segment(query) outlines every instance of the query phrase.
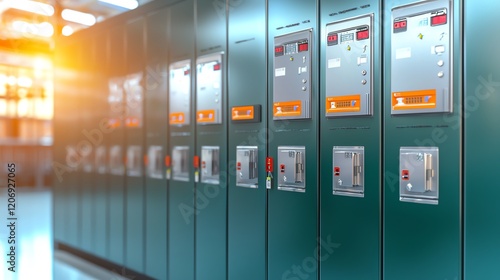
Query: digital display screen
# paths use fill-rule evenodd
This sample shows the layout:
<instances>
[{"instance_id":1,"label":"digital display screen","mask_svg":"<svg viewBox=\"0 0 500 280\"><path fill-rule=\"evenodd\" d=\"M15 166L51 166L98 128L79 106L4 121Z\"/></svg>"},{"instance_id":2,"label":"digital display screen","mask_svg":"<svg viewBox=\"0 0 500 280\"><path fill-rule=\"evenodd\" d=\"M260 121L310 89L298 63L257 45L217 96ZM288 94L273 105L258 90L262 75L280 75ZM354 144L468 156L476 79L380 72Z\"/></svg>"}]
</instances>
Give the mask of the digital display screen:
<instances>
[{"instance_id":1,"label":"digital display screen","mask_svg":"<svg viewBox=\"0 0 500 280\"><path fill-rule=\"evenodd\" d=\"M354 33L348 33L346 34L342 34L341 37L341 42L352 41L354 40Z\"/></svg>"},{"instance_id":2,"label":"digital display screen","mask_svg":"<svg viewBox=\"0 0 500 280\"><path fill-rule=\"evenodd\" d=\"M298 44L298 48L299 52L308 51L308 42L305 42Z\"/></svg>"},{"instance_id":3,"label":"digital display screen","mask_svg":"<svg viewBox=\"0 0 500 280\"><path fill-rule=\"evenodd\" d=\"M361 30L363 31L358 31L356 34L356 36L357 40L364 40L369 38L369 30Z\"/></svg>"},{"instance_id":4,"label":"digital display screen","mask_svg":"<svg viewBox=\"0 0 500 280\"><path fill-rule=\"evenodd\" d=\"M275 54L276 56L283 55L284 53L284 46L276 46L275 49Z\"/></svg>"},{"instance_id":5,"label":"digital display screen","mask_svg":"<svg viewBox=\"0 0 500 280\"><path fill-rule=\"evenodd\" d=\"M433 26L442 25L447 23L447 15L445 14L441 14L443 15L439 15L431 17L431 26Z\"/></svg>"},{"instance_id":6,"label":"digital display screen","mask_svg":"<svg viewBox=\"0 0 500 280\"><path fill-rule=\"evenodd\" d=\"M393 29L395 33L404 32L407 30L407 20L405 19L403 20L395 21L393 25Z\"/></svg>"},{"instance_id":7,"label":"digital display screen","mask_svg":"<svg viewBox=\"0 0 500 280\"><path fill-rule=\"evenodd\" d=\"M338 34L336 33L332 33L334 34L329 34L327 37L327 44L328 46L337 45L338 43Z\"/></svg>"}]
</instances>

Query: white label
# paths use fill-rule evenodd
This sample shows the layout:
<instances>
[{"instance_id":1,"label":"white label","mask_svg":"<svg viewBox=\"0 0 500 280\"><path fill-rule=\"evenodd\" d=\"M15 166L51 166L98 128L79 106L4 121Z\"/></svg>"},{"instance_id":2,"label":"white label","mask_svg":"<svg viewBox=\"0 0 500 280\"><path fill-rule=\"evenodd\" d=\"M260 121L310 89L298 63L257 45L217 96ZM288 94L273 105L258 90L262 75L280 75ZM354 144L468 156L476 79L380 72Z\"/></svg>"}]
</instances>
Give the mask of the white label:
<instances>
[{"instance_id":1,"label":"white label","mask_svg":"<svg viewBox=\"0 0 500 280\"><path fill-rule=\"evenodd\" d=\"M277 77L281 76L285 76L286 74L286 69L284 66L283 68L279 68L275 69L275 76Z\"/></svg>"},{"instance_id":2,"label":"white label","mask_svg":"<svg viewBox=\"0 0 500 280\"><path fill-rule=\"evenodd\" d=\"M334 59L329 59L328 62L328 68L337 68L341 67L341 59L339 58L332 58Z\"/></svg>"},{"instance_id":3,"label":"white label","mask_svg":"<svg viewBox=\"0 0 500 280\"><path fill-rule=\"evenodd\" d=\"M199 181L199 173L197 170L195 173L194 180L197 184Z\"/></svg>"},{"instance_id":4,"label":"white label","mask_svg":"<svg viewBox=\"0 0 500 280\"><path fill-rule=\"evenodd\" d=\"M396 50L396 59L400 59L411 58L412 54L411 48L401 48Z\"/></svg>"},{"instance_id":5,"label":"white label","mask_svg":"<svg viewBox=\"0 0 500 280\"><path fill-rule=\"evenodd\" d=\"M271 189L271 178L269 177L267 177L266 182L266 187L267 189Z\"/></svg>"},{"instance_id":6,"label":"white label","mask_svg":"<svg viewBox=\"0 0 500 280\"><path fill-rule=\"evenodd\" d=\"M445 46L443 45L439 45L437 46L433 46L431 52L433 54L441 54L445 52Z\"/></svg>"},{"instance_id":7,"label":"white label","mask_svg":"<svg viewBox=\"0 0 500 280\"><path fill-rule=\"evenodd\" d=\"M358 65L363 64L364 64L368 63L368 59L365 55L364 57L358 57Z\"/></svg>"}]
</instances>

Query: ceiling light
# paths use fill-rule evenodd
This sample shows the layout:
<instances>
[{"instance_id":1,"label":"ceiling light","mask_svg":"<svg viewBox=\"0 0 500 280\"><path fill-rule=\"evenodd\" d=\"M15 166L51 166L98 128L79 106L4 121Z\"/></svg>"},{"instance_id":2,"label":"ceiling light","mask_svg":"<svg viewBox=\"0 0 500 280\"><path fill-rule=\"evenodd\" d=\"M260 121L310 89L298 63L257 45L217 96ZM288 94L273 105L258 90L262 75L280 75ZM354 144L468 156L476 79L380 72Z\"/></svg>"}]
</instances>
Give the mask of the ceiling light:
<instances>
[{"instance_id":1,"label":"ceiling light","mask_svg":"<svg viewBox=\"0 0 500 280\"><path fill-rule=\"evenodd\" d=\"M107 3L112 5L124 8L131 10L137 8L139 4L138 5L138 1L134 0L99 0L99 2Z\"/></svg>"},{"instance_id":2,"label":"ceiling light","mask_svg":"<svg viewBox=\"0 0 500 280\"><path fill-rule=\"evenodd\" d=\"M22 77L24 76L17 78L17 82L18 86L22 87L29 88L31 87L33 83L32 79L28 77Z\"/></svg>"},{"instance_id":3,"label":"ceiling light","mask_svg":"<svg viewBox=\"0 0 500 280\"><path fill-rule=\"evenodd\" d=\"M62 28L62 35L64 36L68 36L72 35L74 31L72 27L68 25L67 25Z\"/></svg>"},{"instance_id":4,"label":"ceiling light","mask_svg":"<svg viewBox=\"0 0 500 280\"><path fill-rule=\"evenodd\" d=\"M53 25L47 22L44 22L37 24L30 23L25 21L17 20L12 22L12 29L18 32L26 34L39 36L46 37L50 37L53 35L54 31Z\"/></svg>"},{"instance_id":5,"label":"ceiling light","mask_svg":"<svg viewBox=\"0 0 500 280\"><path fill-rule=\"evenodd\" d=\"M91 14L81 12L69 9L64 9L61 14L61 15L64 20L73 22L78 23L84 25L91 26L95 24L96 22L96 18Z\"/></svg>"},{"instance_id":6,"label":"ceiling light","mask_svg":"<svg viewBox=\"0 0 500 280\"><path fill-rule=\"evenodd\" d=\"M52 16L54 13L54 7L48 4L34 1L24 0L4 0L3 2L7 7L25 11L45 16Z\"/></svg>"},{"instance_id":7,"label":"ceiling light","mask_svg":"<svg viewBox=\"0 0 500 280\"><path fill-rule=\"evenodd\" d=\"M7 79L7 81L8 85L12 86L16 85L17 81L17 78L14 76L9 76Z\"/></svg>"}]
</instances>

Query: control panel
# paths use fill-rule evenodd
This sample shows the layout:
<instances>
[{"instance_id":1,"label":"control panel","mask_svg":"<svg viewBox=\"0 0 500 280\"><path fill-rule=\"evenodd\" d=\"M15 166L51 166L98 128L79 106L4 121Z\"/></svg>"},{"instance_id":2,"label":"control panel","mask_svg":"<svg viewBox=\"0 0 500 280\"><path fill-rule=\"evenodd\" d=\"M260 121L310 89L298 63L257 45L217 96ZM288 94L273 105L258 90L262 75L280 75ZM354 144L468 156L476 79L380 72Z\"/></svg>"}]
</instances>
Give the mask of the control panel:
<instances>
[{"instance_id":1,"label":"control panel","mask_svg":"<svg viewBox=\"0 0 500 280\"><path fill-rule=\"evenodd\" d=\"M197 106L196 119L198 124L221 124L223 118L222 114L223 80L222 68L223 64L222 58L223 56L222 52L213 54L202 56L197 59L197 90L196 92L197 96L196 100Z\"/></svg>"},{"instance_id":2,"label":"control panel","mask_svg":"<svg viewBox=\"0 0 500 280\"><path fill-rule=\"evenodd\" d=\"M219 184L220 171L219 169L220 163L219 150L219 146L201 146L202 153L201 158L201 182L204 183L215 184Z\"/></svg>"},{"instance_id":3,"label":"control panel","mask_svg":"<svg viewBox=\"0 0 500 280\"><path fill-rule=\"evenodd\" d=\"M431 204L438 204L439 192L439 180L438 176L439 162L439 149L436 147L400 147L400 200L402 201Z\"/></svg>"},{"instance_id":4,"label":"control panel","mask_svg":"<svg viewBox=\"0 0 500 280\"><path fill-rule=\"evenodd\" d=\"M114 175L124 175L125 171L125 168L123 162L122 147L118 145L110 146L109 163L110 173Z\"/></svg>"},{"instance_id":5,"label":"control panel","mask_svg":"<svg viewBox=\"0 0 500 280\"><path fill-rule=\"evenodd\" d=\"M452 112L452 88L453 62L452 58L453 46L453 36L452 23L453 19L451 1L447 0L438 0L420 2L413 4L399 7L392 9L391 51L391 114Z\"/></svg>"},{"instance_id":6,"label":"control panel","mask_svg":"<svg viewBox=\"0 0 500 280\"><path fill-rule=\"evenodd\" d=\"M151 178L162 179L163 177L163 167L164 163L163 156L163 150L162 146L153 145L148 148L147 161L147 175Z\"/></svg>"},{"instance_id":7,"label":"control panel","mask_svg":"<svg viewBox=\"0 0 500 280\"><path fill-rule=\"evenodd\" d=\"M332 23L326 26L326 86L326 117L368 115L372 115L373 67L373 14L360 17L353 18Z\"/></svg>"},{"instance_id":8,"label":"control panel","mask_svg":"<svg viewBox=\"0 0 500 280\"><path fill-rule=\"evenodd\" d=\"M278 189L287 191L306 192L305 169L305 146L278 146Z\"/></svg>"},{"instance_id":9,"label":"control panel","mask_svg":"<svg viewBox=\"0 0 500 280\"><path fill-rule=\"evenodd\" d=\"M364 197L364 147L335 146L333 149L333 194L338 195Z\"/></svg>"},{"instance_id":10,"label":"control panel","mask_svg":"<svg viewBox=\"0 0 500 280\"><path fill-rule=\"evenodd\" d=\"M258 146L236 146L236 185L243 187L258 188Z\"/></svg>"},{"instance_id":11,"label":"control panel","mask_svg":"<svg viewBox=\"0 0 500 280\"><path fill-rule=\"evenodd\" d=\"M138 177L142 176L142 164L143 160L142 155L142 150L141 146L137 145L130 145L132 146L128 146L127 150L126 163L126 171L128 176L133 177Z\"/></svg>"},{"instance_id":12,"label":"control panel","mask_svg":"<svg viewBox=\"0 0 500 280\"><path fill-rule=\"evenodd\" d=\"M138 127L142 127L143 123L143 105L144 99L143 95L142 78L142 73L135 73L127 76L124 84L124 88L126 96L126 106L125 110L126 116L125 123L126 127L134 128Z\"/></svg>"},{"instance_id":13,"label":"control panel","mask_svg":"<svg viewBox=\"0 0 500 280\"><path fill-rule=\"evenodd\" d=\"M311 62L313 45L312 44L312 29L305 30L280 36L274 38L274 57L273 90L273 120L288 119L306 119L311 118L311 92L312 66Z\"/></svg>"},{"instance_id":14,"label":"control panel","mask_svg":"<svg viewBox=\"0 0 500 280\"><path fill-rule=\"evenodd\" d=\"M235 106L231 108L231 119L233 123L257 123L261 122L261 105L248 105L244 106Z\"/></svg>"},{"instance_id":15,"label":"control panel","mask_svg":"<svg viewBox=\"0 0 500 280\"><path fill-rule=\"evenodd\" d=\"M83 172L88 173L89 173L93 172L95 160L94 156L96 155L92 152L92 148L88 149L86 149L83 151L81 153L82 158L81 165Z\"/></svg>"},{"instance_id":16,"label":"control panel","mask_svg":"<svg viewBox=\"0 0 500 280\"><path fill-rule=\"evenodd\" d=\"M124 100L124 78L115 77L110 79L108 83L108 87L109 91L108 97L109 113L108 126L111 128L117 128L122 126L122 119L124 112L123 104Z\"/></svg>"},{"instance_id":17,"label":"control panel","mask_svg":"<svg viewBox=\"0 0 500 280\"><path fill-rule=\"evenodd\" d=\"M107 171L107 151L105 146L98 146L95 151L95 168L97 173L100 174L105 174Z\"/></svg>"},{"instance_id":18,"label":"control panel","mask_svg":"<svg viewBox=\"0 0 500 280\"><path fill-rule=\"evenodd\" d=\"M189 166L190 162L189 155L189 146L174 146L172 150L172 176L173 180L180 181L189 181Z\"/></svg>"},{"instance_id":19,"label":"control panel","mask_svg":"<svg viewBox=\"0 0 500 280\"><path fill-rule=\"evenodd\" d=\"M190 60L183 60L170 65L169 70L170 74L169 93L169 124L178 126L189 125L190 123L191 85Z\"/></svg>"}]
</instances>

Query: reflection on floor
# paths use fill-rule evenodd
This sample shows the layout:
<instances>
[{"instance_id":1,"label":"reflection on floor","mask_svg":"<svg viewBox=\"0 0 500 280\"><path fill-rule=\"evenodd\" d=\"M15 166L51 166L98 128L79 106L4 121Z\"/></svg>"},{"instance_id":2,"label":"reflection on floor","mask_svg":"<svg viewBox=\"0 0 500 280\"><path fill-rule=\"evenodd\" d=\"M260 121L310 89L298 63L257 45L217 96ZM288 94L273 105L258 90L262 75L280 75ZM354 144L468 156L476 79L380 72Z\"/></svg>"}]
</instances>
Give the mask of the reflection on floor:
<instances>
[{"instance_id":1,"label":"reflection on floor","mask_svg":"<svg viewBox=\"0 0 500 280\"><path fill-rule=\"evenodd\" d=\"M74 256L66 252L53 250L52 201L52 194L50 189L38 190L31 188L16 188L15 211L10 215L7 190L4 186L0 191L0 279L11 280L91 280L118 280L127 279ZM13 245L15 246L15 261L10 264L7 262ZM10 235L15 236L15 244L8 244ZM15 231L11 232L8 226L13 222L15 226ZM15 267L15 272L9 271L11 264Z\"/></svg>"},{"instance_id":2,"label":"reflection on floor","mask_svg":"<svg viewBox=\"0 0 500 280\"><path fill-rule=\"evenodd\" d=\"M55 251L54 256L54 280L123 280L128 279L121 276L113 272L104 269L84 260L78 258L66 252L60 251Z\"/></svg>"},{"instance_id":3,"label":"reflection on floor","mask_svg":"<svg viewBox=\"0 0 500 280\"><path fill-rule=\"evenodd\" d=\"M6 188L0 188L0 279L24 280L33 279L52 279L53 251L52 214L52 195L50 190L36 190L32 188L18 188L16 190L14 203L9 203ZM15 254L14 258L6 255L11 254L11 249L14 249ZM15 267L15 272L10 271L9 267ZM7 225L13 223L12 231ZM10 208L15 210L8 210L10 204L16 204L10 206ZM6 262L15 259L10 263ZM14 202L12 198L10 202Z\"/></svg>"}]
</instances>

